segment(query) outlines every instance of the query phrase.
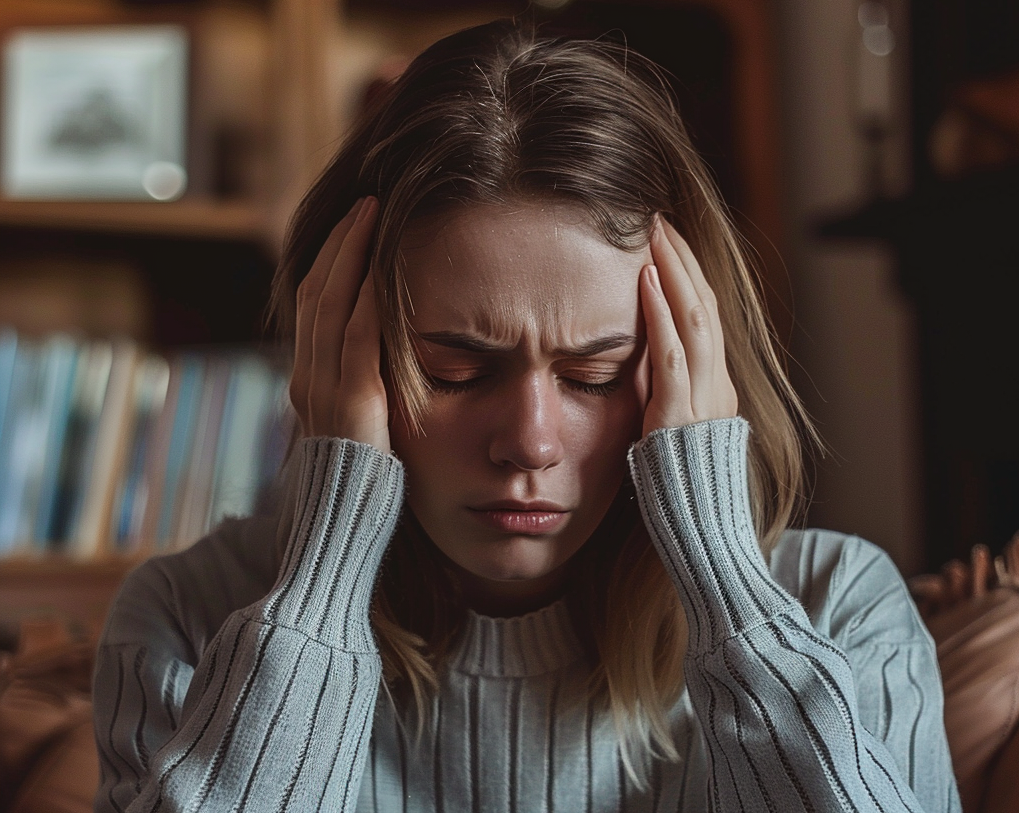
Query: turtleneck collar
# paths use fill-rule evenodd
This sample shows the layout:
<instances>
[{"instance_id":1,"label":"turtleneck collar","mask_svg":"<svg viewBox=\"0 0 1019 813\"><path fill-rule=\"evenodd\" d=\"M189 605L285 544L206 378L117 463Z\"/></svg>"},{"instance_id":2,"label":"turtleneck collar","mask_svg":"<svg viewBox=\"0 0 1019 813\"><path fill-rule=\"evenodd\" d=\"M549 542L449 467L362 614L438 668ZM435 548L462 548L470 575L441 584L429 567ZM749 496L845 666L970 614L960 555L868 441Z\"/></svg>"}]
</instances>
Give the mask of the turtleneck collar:
<instances>
[{"instance_id":1,"label":"turtleneck collar","mask_svg":"<svg viewBox=\"0 0 1019 813\"><path fill-rule=\"evenodd\" d=\"M584 649L576 635L565 600L561 599L542 609L515 618L492 618L469 611L463 635L450 660L450 668L466 674L493 677L524 677L548 673L570 665L585 657Z\"/></svg>"}]
</instances>

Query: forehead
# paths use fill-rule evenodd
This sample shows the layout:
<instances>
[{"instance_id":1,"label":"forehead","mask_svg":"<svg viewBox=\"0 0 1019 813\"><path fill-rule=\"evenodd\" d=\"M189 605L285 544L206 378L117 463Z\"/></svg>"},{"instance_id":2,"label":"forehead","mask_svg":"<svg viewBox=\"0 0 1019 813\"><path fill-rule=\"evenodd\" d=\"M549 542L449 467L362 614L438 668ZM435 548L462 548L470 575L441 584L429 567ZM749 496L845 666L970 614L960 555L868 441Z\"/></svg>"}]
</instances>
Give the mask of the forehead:
<instances>
[{"instance_id":1,"label":"forehead","mask_svg":"<svg viewBox=\"0 0 1019 813\"><path fill-rule=\"evenodd\" d=\"M543 341L570 339L616 330L636 330L638 303L637 279L641 268L652 260L648 247L635 252L623 251L604 241L581 209L560 204L534 202L513 207L493 206L465 207L412 228L401 243L407 286L412 302L411 323L419 331L457 329L516 343L528 333L539 334Z\"/></svg>"}]
</instances>

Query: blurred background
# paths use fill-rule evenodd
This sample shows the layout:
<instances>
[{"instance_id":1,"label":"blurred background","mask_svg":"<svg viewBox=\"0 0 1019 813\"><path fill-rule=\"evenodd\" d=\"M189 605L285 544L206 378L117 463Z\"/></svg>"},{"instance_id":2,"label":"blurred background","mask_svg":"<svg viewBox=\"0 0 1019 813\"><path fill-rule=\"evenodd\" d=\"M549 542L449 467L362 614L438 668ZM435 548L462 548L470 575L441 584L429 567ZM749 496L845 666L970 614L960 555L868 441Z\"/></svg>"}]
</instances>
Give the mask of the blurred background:
<instances>
[{"instance_id":1,"label":"blurred background","mask_svg":"<svg viewBox=\"0 0 1019 813\"><path fill-rule=\"evenodd\" d=\"M861 534L887 549L907 575L966 554L973 543L997 549L1019 528L1016 191L1019 188L1019 4L1007 0L4 0L0 6L0 325L7 327L8 367L0 340L0 551L53 550L92 556L149 549L156 536L179 542L226 509L202 502L199 525L124 503L132 460L146 453L138 438L151 432L149 449L185 438L197 450L215 443L241 420L230 416L232 373L210 371L222 353L272 353L263 327L263 305L290 211L333 151L366 99L436 37L490 18L526 13L553 31L624 39L675 76L675 88L695 140L759 256L762 286L780 340L790 352L790 372L829 448L817 458L810 524ZM126 383L129 415L157 390L170 412L187 391L187 372L174 366L176 356L197 352L206 361L190 423L119 428L119 462L95 462L96 433L53 430L51 415L16 419L20 352L46 357L54 336L70 336L75 359L96 341L128 343L170 361L155 391ZM121 512L76 532L73 518L27 521L10 513L35 488L27 474L15 489L12 464L20 426L33 425L50 446L42 478L104 466L105 491L87 495L78 487L82 512ZM202 489L218 482L219 458L179 464L182 485L172 494L166 481L149 483L150 506L159 487L176 512L192 510ZM32 373L52 412L57 362ZM252 465L248 488L263 482L256 470L278 458L277 448ZM281 372L265 372L265 387L280 387ZM84 461L69 457L67 438L75 438Z\"/></svg>"}]
</instances>

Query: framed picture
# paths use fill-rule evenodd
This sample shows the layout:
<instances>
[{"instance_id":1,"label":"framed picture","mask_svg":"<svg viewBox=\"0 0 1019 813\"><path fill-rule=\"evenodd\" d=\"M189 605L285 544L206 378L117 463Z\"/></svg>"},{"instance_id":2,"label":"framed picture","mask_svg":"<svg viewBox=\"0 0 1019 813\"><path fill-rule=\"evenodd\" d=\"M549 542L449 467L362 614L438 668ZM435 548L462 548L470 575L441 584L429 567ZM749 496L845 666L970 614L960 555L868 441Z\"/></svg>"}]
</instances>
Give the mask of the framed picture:
<instances>
[{"instance_id":1,"label":"framed picture","mask_svg":"<svg viewBox=\"0 0 1019 813\"><path fill-rule=\"evenodd\" d=\"M184 193L187 181L185 164L186 142L188 37L185 28L173 25L24 29L13 31L3 49L2 190L10 199L117 199L174 200Z\"/></svg>"}]
</instances>

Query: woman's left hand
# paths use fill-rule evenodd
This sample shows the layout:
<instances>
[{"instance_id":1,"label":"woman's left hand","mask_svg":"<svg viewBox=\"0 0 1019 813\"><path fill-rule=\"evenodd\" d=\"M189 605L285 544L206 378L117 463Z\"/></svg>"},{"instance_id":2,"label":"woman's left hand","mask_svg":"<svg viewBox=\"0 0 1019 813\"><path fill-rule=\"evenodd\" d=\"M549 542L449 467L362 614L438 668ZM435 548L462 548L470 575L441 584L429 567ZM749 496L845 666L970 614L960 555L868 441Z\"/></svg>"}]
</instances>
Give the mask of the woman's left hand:
<instances>
[{"instance_id":1,"label":"woman's left hand","mask_svg":"<svg viewBox=\"0 0 1019 813\"><path fill-rule=\"evenodd\" d=\"M645 321L651 377L650 397L644 415L643 436L659 428L669 428L712 419L731 417L737 415L738 397L726 366L723 335L717 300L688 244L660 215L650 241L654 264L643 267L640 279L641 304Z\"/></svg>"}]
</instances>

